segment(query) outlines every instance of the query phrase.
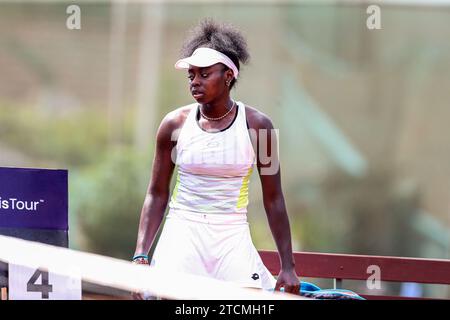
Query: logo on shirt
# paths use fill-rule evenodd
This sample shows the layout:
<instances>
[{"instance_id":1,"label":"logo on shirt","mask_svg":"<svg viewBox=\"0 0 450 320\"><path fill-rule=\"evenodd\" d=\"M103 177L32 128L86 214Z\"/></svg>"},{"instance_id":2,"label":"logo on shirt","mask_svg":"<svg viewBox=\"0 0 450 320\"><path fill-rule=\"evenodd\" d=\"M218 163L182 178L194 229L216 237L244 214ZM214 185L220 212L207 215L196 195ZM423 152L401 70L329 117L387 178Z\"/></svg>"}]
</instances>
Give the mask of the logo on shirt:
<instances>
[{"instance_id":1,"label":"logo on shirt","mask_svg":"<svg viewBox=\"0 0 450 320\"><path fill-rule=\"evenodd\" d=\"M217 141L212 140L212 141L207 142L206 145L207 148L214 148L219 146L219 142Z\"/></svg>"},{"instance_id":2,"label":"logo on shirt","mask_svg":"<svg viewBox=\"0 0 450 320\"><path fill-rule=\"evenodd\" d=\"M259 275L256 273L254 273L251 278L256 281L257 280L259 279Z\"/></svg>"}]
</instances>

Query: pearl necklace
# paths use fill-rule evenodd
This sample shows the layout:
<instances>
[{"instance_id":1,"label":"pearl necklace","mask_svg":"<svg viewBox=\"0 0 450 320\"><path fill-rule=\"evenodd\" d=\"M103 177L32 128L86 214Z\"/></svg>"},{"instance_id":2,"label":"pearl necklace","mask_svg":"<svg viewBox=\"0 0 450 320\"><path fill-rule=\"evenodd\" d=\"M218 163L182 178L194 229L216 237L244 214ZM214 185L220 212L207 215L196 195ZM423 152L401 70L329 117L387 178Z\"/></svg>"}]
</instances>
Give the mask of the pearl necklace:
<instances>
[{"instance_id":1,"label":"pearl necklace","mask_svg":"<svg viewBox=\"0 0 450 320\"><path fill-rule=\"evenodd\" d=\"M233 109L236 103L233 100L233 104L231 108L223 115L219 117L213 118L207 117L206 114L205 116L201 110L201 106L199 106L199 111L202 117L210 121L218 121L222 119L228 115Z\"/></svg>"}]
</instances>

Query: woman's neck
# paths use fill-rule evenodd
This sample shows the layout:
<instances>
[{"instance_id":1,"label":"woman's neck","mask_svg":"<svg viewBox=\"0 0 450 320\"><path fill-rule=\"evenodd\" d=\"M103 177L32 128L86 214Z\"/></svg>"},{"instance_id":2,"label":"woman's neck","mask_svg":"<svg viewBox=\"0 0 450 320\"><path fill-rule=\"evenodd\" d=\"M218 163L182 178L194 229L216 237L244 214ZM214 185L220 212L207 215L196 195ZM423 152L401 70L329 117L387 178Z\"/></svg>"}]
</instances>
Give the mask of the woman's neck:
<instances>
[{"instance_id":1,"label":"woman's neck","mask_svg":"<svg viewBox=\"0 0 450 320\"><path fill-rule=\"evenodd\" d=\"M223 99L217 100L206 104L202 104L202 112L207 116L212 118L219 117L225 114L233 106L233 102L230 98L229 96L228 96Z\"/></svg>"}]
</instances>

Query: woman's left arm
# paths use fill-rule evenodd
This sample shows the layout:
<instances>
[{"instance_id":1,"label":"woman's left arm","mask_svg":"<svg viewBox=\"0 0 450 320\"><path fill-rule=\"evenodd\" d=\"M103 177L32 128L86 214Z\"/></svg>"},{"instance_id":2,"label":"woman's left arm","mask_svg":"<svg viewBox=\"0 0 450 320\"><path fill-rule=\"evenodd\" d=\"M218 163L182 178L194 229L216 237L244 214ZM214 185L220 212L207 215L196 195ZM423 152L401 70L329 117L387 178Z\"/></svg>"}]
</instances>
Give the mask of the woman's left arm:
<instances>
[{"instance_id":1,"label":"woman's left arm","mask_svg":"<svg viewBox=\"0 0 450 320\"><path fill-rule=\"evenodd\" d=\"M257 139L257 144L255 149L257 150L257 166L261 182L262 188L263 201L270 228L279 253L281 265L281 270L277 280L275 290L279 290L283 286L285 292L299 294L300 281L295 272L295 263L292 251L291 235L290 226L281 184L280 165L278 151L278 138L271 121L267 116L260 114L259 119L255 125L258 129L256 133Z\"/></svg>"}]
</instances>

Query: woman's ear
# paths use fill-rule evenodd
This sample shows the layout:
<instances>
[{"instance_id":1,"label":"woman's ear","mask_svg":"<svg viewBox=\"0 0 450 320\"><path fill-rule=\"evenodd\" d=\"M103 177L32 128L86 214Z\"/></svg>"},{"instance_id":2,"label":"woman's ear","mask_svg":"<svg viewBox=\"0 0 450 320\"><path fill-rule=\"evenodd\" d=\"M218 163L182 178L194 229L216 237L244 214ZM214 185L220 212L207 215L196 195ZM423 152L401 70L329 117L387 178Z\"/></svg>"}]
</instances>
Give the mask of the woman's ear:
<instances>
[{"instance_id":1,"label":"woman's ear","mask_svg":"<svg viewBox=\"0 0 450 320\"><path fill-rule=\"evenodd\" d=\"M225 78L227 86L229 86L229 85L233 79L234 77L233 71L230 69L229 69L226 71Z\"/></svg>"}]
</instances>

